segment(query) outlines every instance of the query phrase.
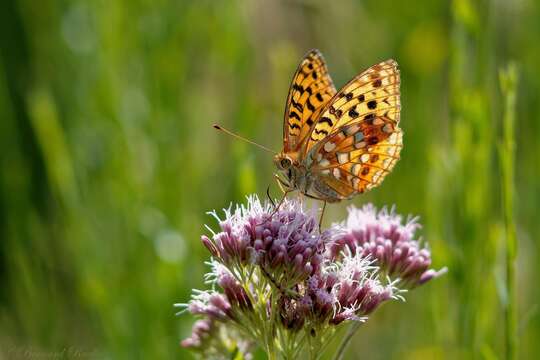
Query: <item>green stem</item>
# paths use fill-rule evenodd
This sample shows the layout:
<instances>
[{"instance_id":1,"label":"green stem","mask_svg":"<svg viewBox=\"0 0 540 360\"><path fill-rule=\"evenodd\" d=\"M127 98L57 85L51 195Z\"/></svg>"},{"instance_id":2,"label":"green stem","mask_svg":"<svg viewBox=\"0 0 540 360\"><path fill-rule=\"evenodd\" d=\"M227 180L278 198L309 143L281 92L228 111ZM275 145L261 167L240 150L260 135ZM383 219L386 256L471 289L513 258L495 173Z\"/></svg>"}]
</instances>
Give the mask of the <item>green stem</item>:
<instances>
[{"instance_id":1,"label":"green stem","mask_svg":"<svg viewBox=\"0 0 540 360\"><path fill-rule=\"evenodd\" d=\"M305 331L303 331L300 340L295 344L295 348L292 355L291 359L295 359L299 357L298 354L304 347L304 343L306 342L306 335Z\"/></svg>"},{"instance_id":2,"label":"green stem","mask_svg":"<svg viewBox=\"0 0 540 360\"><path fill-rule=\"evenodd\" d=\"M329 333L328 335L328 330L325 335L321 335L321 339L325 339L322 342L322 344L319 351L319 358L321 358L324 353L329 345L331 344L334 339L335 333L336 335L336 330L334 329L329 331Z\"/></svg>"},{"instance_id":3,"label":"green stem","mask_svg":"<svg viewBox=\"0 0 540 360\"><path fill-rule=\"evenodd\" d=\"M268 360L275 360L277 359L277 355L275 349L275 347L269 343L266 349L267 356Z\"/></svg>"},{"instance_id":4,"label":"green stem","mask_svg":"<svg viewBox=\"0 0 540 360\"><path fill-rule=\"evenodd\" d=\"M306 334L307 342L308 340L309 354L309 359L312 360L316 360L319 358L321 345L320 338L321 335L319 331L321 329L312 329ZM316 331L312 335L311 331ZM308 331L307 329L304 331Z\"/></svg>"},{"instance_id":5,"label":"green stem","mask_svg":"<svg viewBox=\"0 0 540 360\"><path fill-rule=\"evenodd\" d=\"M334 355L334 360L340 360L342 359L346 349L352 338L361 325L361 322L354 322L350 327L345 337L341 343L335 356Z\"/></svg>"},{"instance_id":6,"label":"green stem","mask_svg":"<svg viewBox=\"0 0 540 360\"><path fill-rule=\"evenodd\" d=\"M517 360L518 348L517 317L516 291L515 284L515 266L517 255L517 247L516 232L513 214L514 210L514 164L515 152L514 133L516 97L517 70L515 64L509 64L507 69L500 71L500 83L504 101L503 132L503 140L500 152L500 157L502 177L502 184L503 214L505 227L506 245L506 278L507 296L505 310L505 328L506 360Z\"/></svg>"}]
</instances>

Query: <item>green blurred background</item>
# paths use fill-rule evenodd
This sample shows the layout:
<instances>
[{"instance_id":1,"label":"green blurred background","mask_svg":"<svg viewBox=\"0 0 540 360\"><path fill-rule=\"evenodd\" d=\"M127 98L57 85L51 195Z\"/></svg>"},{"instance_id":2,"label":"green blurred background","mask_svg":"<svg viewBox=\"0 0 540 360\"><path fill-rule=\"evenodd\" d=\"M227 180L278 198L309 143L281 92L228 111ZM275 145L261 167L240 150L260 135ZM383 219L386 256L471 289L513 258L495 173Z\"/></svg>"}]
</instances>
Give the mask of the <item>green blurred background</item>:
<instances>
[{"instance_id":1,"label":"green blurred background","mask_svg":"<svg viewBox=\"0 0 540 360\"><path fill-rule=\"evenodd\" d=\"M187 337L194 319L188 315L175 317L173 303L187 301L192 288L202 288L208 254L198 240L206 224L217 226L205 211L221 208L254 192L263 196L275 170L268 154L214 131L210 125L216 121L254 140L279 150L281 145L282 115L290 79L302 55L313 47L323 51L337 87L368 66L391 57L399 61L402 77L402 127L405 133L402 159L381 187L352 201L356 206L371 201L378 206L396 204L399 213L420 215L424 226L422 233L432 247L435 267L449 266L449 274L407 295L407 303L388 304L368 321L354 341L347 357L370 359L501 359L505 357L505 239L499 158L504 100L499 84L498 72L514 59L520 74L517 88L515 216L519 245L517 269L517 298L520 357L528 360L540 355L538 235L540 223L536 218L540 196L540 120L537 109L540 84L540 4L537 0L455 1L351 1L328 2L320 0L176 1L123 0L63 1L4 0L0 9L0 358L35 358L52 354L61 358L149 359L188 358L192 355L179 347L179 339ZM342 220L347 203L329 206L326 222Z\"/></svg>"}]
</instances>

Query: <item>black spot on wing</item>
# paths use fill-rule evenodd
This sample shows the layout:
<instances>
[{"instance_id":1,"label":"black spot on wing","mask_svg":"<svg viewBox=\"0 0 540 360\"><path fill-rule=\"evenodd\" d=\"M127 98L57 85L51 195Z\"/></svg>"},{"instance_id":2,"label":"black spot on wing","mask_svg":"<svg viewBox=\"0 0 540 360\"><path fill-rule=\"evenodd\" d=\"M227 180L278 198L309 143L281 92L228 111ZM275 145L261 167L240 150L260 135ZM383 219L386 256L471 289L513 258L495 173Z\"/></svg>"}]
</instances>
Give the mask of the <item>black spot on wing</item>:
<instances>
[{"instance_id":1,"label":"black spot on wing","mask_svg":"<svg viewBox=\"0 0 540 360\"><path fill-rule=\"evenodd\" d=\"M303 112L303 108L301 104L298 103L293 100L291 100L291 102L294 108L296 108L298 111Z\"/></svg>"},{"instance_id":2,"label":"black spot on wing","mask_svg":"<svg viewBox=\"0 0 540 360\"><path fill-rule=\"evenodd\" d=\"M297 84L294 84L293 86L293 90L300 91L300 92L304 92L304 90L302 86Z\"/></svg>"},{"instance_id":3,"label":"black spot on wing","mask_svg":"<svg viewBox=\"0 0 540 360\"><path fill-rule=\"evenodd\" d=\"M329 126L333 126L333 123L331 119L327 117L321 117L321 120L320 118L319 123L324 123L326 122Z\"/></svg>"},{"instance_id":4,"label":"black spot on wing","mask_svg":"<svg viewBox=\"0 0 540 360\"><path fill-rule=\"evenodd\" d=\"M295 124L290 124L289 122L289 125L291 129L296 129L294 128L299 129L300 129L300 126L294 123Z\"/></svg>"},{"instance_id":5,"label":"black spot on wing","mask_svg":"<svg viewBox=\"0 0 540 360\"><path fill-rule=\"evenodd\" d=\"M370 113L364 117L364 121L369 125L373 125L373 123L376 117L374 113Z\"/></svg>"},{"instance_id":6,"label":"black spot on wing","mask_svg":"<svg viewBox=\"0 0 540 360\"><path fill-rule=\"evenodd\" d=\"M301 119L300 117L296 112L292 111L289 114L289 118L295 118L300 121Z\"/></svg>"},{"instance_id":7,"label":"black spot on wing","mask_svg":"<svg viewBox=\"0 0 540 360\"><path fill-rule=\"evenodd\" d=\"M316 111L315 110L315 106L314 108L313 104L311 104L309 97L306 103L308 109L312 112Z\"/></svg>"},{"instance_id":8,"label":"black spot on wing","mask_svg":"<svg viewBox=\"0 0 540 360\"><path fill-rule=\"evenodd\" d=\"M356 106L354 106L349 110L348 114L351 118L355 118L359 116L359 114L356 110Z\"/></svg>"},{"instance_id":9,"label":"black spot on wing","mask_svg":"<svg viewBox=\"0 0 540 360\"><path fill-rule=\"evenodd\" d=\"M317 134L321 134L328 135L328 131L327 131L324 129L315 129L314 133L315 132Z\"/></svg>"}]
</instances>

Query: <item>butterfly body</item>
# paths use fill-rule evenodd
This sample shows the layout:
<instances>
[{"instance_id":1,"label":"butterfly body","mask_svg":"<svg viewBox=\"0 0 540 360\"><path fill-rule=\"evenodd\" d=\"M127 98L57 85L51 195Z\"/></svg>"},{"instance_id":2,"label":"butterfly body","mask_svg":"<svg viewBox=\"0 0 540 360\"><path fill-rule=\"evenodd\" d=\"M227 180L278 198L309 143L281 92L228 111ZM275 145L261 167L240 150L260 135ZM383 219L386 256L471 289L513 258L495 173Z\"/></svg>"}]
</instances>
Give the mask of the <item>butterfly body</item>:
<instances>
[{"instance_id":1,"label":"butterfly body","mask_svg":"<svg viewBox=\"0 0 540 360\"><path fill-rule=\"evenodd\" d=\"M290 160L295 155L281 153L277 155L274 160L282 176L279 178L282 186L288 191L298 190L302 193L309 197L329 202L335 202L341 200L338 193L327 185L319 176L311 173L309 162L303 163Z\"/></svg>"},{"instance_id":2,"label":"butterfly body","mask_svg":"<svg viewBox=\"0 0 540 360\"><path fill-rule=\"evenodd\" d=\"M283 137L284 145L282 152L275 156L274 162L279 171L279 181L287 191L298 190L306 196L329 202L335 202L353 197L378 185L391 170L399 158L399 153L402 147L402 132L399 126L400 105L399 92L399 72L396 61L389 60L373 66L350 81L339 92L335 89L322 56L317 50L312 50L303 59L294 75L286 105Z\"/></svg>"}]
</instances>

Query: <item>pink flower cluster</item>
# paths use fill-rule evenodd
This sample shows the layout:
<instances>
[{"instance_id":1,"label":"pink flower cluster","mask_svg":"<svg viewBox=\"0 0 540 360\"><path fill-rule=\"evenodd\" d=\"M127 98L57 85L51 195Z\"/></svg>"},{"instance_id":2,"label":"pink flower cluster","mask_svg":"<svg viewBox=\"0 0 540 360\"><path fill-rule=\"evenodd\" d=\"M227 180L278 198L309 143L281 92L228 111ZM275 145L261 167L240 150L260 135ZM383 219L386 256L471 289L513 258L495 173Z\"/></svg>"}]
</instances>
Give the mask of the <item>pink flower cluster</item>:
<instances>
[{"instance_id":1,"label":"pink flower cluster","mask_svg":"<svg viewBox=\"0 0 540 360\"><path fill-rule=\"evenodd\" d=\"M334 259L339 258L345 249L354 253L360 253L362 257L374 259L381 272L393 279L398 279L400 287L413 288L426 282L446 272L445 268L438 271L431 269L431 253L428 248L415 238L415 233L421 226L416 218L409 218L404 224L402 217L395 213L394 209L389 211L385 208L379 211L372 205L368 204L359 209L354 207L349 208L349 215L344 227L345 231L342 235L336 237L329 247L330 257Z\"/></svg>"},{"instance_id":2,"label":"pink flower cluster","mask_svg":"<svg viewBox=\"0 0 540 360\"><path fill-rule=\"evenodd\" d=\"M191 336L182 342L183 346L202 351L209 347L202 341L215 333L216 324L233 324L244 336L261 345L272 346L268 334L281 334L277 338L290 336L293 340L313 336L314 328L323 336L347 321L363 321L384 302L401 297L398 287L412 289L442 274L445 270L431 270L431 252L414 237L420 226L415 218L403 223L401 216L385 209L378 211L371 204L358 209L351 206L346 223L334 225L320 234L315 211L304 211L302 204L296 200L285 200L278 209L262 203L255 197L250 197L247 204L226 210L223 219L212 213L219 220L220 231L211 237L203 236L202 242L212 255L213 270L209 277L223 292L197 292L189 303L183 305L190 313L203 317L194 325ZM303 345L287 341L292 348L283 350L290 356ZM298 337L292 335L303 331L307 335Z\"/></svg>"}]
</instances>

